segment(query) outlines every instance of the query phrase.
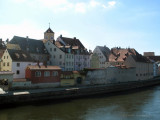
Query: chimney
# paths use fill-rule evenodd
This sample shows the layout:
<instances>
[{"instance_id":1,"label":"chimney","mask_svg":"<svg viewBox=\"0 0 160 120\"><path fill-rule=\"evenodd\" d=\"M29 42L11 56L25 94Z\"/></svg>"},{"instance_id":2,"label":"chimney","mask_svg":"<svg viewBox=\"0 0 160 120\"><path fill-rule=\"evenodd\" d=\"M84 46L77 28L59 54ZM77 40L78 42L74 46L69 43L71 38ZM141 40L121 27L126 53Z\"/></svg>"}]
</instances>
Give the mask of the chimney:
<instances>
[{"instance_id":1,"label":"chimney","mask_svg":"<svg viewBox=\"0 0 160 120\"><path fill-rule=\"evenodd\" d=\"M74 40L76 40L76 37L74 37Z\"/></svg>"},{"instance_id":2,"label":"chimney","mask_svg":"<svg viewBox=\"0 0 160 120\"><path fill-rule=\"evenodd\" d=\"M7 37L6 43L10 42L9 41L9 39Z\"/></svg>"},{"instance_id":3,"label":"chimney","mask_svg":"<svg viewBox=\"0 0 160 120\"><path fill-rule=\"evenodd\" d=\"M28 43L28 38L30 37L26 36L26 39Z\"/></svg>"},{"instance_id":4,"label":"chimney","mask_svg":"<svg viewBox=\"0 0 160 120\"><path fill-rule=\"evenodd\" d=\"M37 65L40 69L40 65L38 60L37 63Z\"/></svg>"},{"instance_id":5,"label":"chimney","mask_svg":"<svg viewBox=\"0 0 160 120\"><path fill-rule=\"evenodd\" d=\"M60 38L62 38L62 34L61 33Z\"/></svg>"},{"instance_id":6,"label":"chimney","mask_svg":"<svg viewBox=\"0 0 160 120\"><path fill-rule=\"evenodd\" d=\"M45 61L44 60L43 64L47 69L47 62Z\"/></svg>"}]
</instances>

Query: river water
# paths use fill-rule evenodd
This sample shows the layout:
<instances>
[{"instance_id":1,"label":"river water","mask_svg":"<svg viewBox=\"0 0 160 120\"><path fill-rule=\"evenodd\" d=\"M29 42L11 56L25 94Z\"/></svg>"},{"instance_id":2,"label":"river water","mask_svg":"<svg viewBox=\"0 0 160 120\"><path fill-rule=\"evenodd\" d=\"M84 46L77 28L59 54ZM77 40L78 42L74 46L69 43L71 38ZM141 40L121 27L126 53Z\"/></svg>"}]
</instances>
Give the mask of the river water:
<instances>
[{"instance_id":1,"label":"river water","mask_svg":"<svg viewBox=\"0 0 160 120\"><path fill-rule=\"evenodd\" d=\"M51 102L44 101L40 103L35 103L30 105L16 106L13 107L0 109L0 120L159 120L160 118L160 86L156 86L150 88L127 92L113 94L107 95L103 95L85 98L81 98L72 100L50 101Z\"/></svg>"}]
</instances>

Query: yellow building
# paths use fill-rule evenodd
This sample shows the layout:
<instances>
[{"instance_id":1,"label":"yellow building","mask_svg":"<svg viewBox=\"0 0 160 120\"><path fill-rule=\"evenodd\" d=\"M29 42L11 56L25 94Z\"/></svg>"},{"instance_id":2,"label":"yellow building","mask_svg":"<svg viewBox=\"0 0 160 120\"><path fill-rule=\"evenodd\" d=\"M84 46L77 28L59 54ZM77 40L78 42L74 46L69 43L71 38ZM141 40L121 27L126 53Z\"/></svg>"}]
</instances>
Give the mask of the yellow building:
<instances>
[{"instance_id":1,"label":"yellow building","mask_svg":"<svg viewBox=\"0 0 160 120\"><path fill-rule=\"evenodd\" d=\"M91 68L100 68L99 63L100 63L99 58L99 56L95 53L94 52L91 56L90 65Z\"/></svg>"},{"instance_id":2,"label":"yellow building","mask_svg":"<svg viewBox=\"0 0 160 120\"><path fill-rule=\"evenodd\" d=\"M61 74L61 86L74 86L75 84L74 76L72 71L62 71Z\"/></svg>"},{"instance_id":3,"label":"yellow building","mask_svg":"<svg viewBox=\"0 0 160 120\"><path fill-rule=\"evenodd\" d=\"M75 71L63 71L61 74L61 86L72 86L84 84L85 77L86 76L79 73L81 72Z\"/></svg>"}]
</instances>

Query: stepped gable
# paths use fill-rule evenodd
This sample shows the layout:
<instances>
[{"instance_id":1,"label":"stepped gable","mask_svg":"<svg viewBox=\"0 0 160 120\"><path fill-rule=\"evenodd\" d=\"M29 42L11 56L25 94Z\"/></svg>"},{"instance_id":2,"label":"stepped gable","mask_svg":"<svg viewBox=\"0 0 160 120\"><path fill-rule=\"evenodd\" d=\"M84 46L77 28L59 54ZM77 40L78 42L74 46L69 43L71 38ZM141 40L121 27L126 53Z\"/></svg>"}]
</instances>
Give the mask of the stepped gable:
<instances>
[{"instance_id":1,"label":"stepped gable","mask_svg":"<svg viewBox=\"0 0 160 120\"><path fill-rule=\"evenodd\" d=\"M33 62L33 60L29 54L27 52L20 50L7 49L9 54L13 61L17 61L26 62Z\"/></svg>"},{"instance_id":2,"label":"stepped gable","mask_svg":"<svg viewBox=\"0 0 160 120\"><path fill-rule=\"evenodd\" d=\"M111 53L109 57L109 61L116 62L114 61L123 62L125 61L127 57L131 55L135 61L140 62L150 62L150 60L140 54L134 49L132 48L133 49L129 48L128 49L122 48L112 48L111 51Z\"/></svg>"},{"instance_id":3,"label":"stepped gable","mask_svg":"<svg viewBox=\"0 0 160 120\"><path fill-rule=\"evenodd\" d=\"M43 41L34 39L31 39L27 37L26 38L17 36L12 37L14 38L8 43L13 44L18 44L20 46L21 50L25 51L29 53L40 54L48 54L48 52L47 52L43 43Z\"/></svg>"}]
</instances>

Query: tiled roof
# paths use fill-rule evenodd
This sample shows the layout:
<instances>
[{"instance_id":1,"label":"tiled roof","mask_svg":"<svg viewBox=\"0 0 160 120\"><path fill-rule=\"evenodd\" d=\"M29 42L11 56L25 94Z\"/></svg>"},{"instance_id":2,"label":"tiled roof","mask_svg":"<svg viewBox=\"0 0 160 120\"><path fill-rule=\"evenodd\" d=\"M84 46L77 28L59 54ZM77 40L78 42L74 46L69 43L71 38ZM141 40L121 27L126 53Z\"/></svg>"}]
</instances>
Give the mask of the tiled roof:
<instances>
[{"instance_id":1,"label":"tiled roof","mask_svg":"<svg viewBox=\"0 0 160 120\"><path fill-rule=\"evenodd\" d=\"M5 49L0 49L0 60L3 55L5 50Z\"/></svg>"},{"instance_id":2,"label":"tiled roof","mask_svg":"<svg viewBox=\"0 0 160 120\"><path fill-rule=\"evenodd\" d=\"M129 49L119 48L112 48L111 50L111 54L109 56L109 61L112 62L110 61L115 62L116 61L121 62L125 61L127 57L131 55L135 61L140 62L150 62L150 60L140 54L134 49L128 48Z\"/></svg>"},{"instance_id":3,"label":"tiled roof","mask_svg":"<svg viewBox=\"0 0 160 120\"><path fill-rule=\"evenodd\" d=\"M45 49L45 45L44 47L43 41L39 40L32 39L25 37L27 38L15 36L13 38L9 43L12 44L18 44L20 46L21 50L26 51L30 53L39 54L48 54L47 50Z\"/></svg>"},{"instance_id":4,"label":"tiled roof","mask_svg":"<svg viewBox=\"0 0 160 120\"><path fill-rule=\"evenodd\" d=\"M109 55L110 53L110 49L108 47L104 46L97 46L106 58L108 60Z\"/></svg>"},{"instance_id":5,"label":"tiled roof","mask_svg":"<svg viewBox=\"0 0 160 120\"><path fill-rule=\"evenodd\" d=\"M4 40L3 42L1 38L0 41L0 60L1 58L2 57L4 52L6 48L6 46L4 42Z\"/></svg>"},{"instance_id":6,"label":"tiled roof","mask_svg":"<svg viewBox=\"0 0 160 120\"><path fill-rule=\"evenodd\" d=\"M44 33L54 33L50 27L49 27L47 31Z\"/></svg>"},{"instance_id":7,"label":"tiled roof","mask_svg":"<svg viewBox=\"0 0 160 120\"><path fill-rule=\"evenodd\" d=\"M160 61L160 56L148 56L147 58L151 60L154 60L156 62Z\"/></svg>"},{"instance_id":8,"label":"tiled roof","mask_svg":"<svg viewBox=\"0 0 160 120\"><path fill-rule=\"evenodd\" d=\"M73 54L77 54L76 51L78 50L80 55L89 55L89 52L84 49L80 49L79 46L63 45L60 41L56 41L55 44L58 48L60 48L63 52L68 53L68 50L66 50L70 48L71 50L72 55Z\"/></svg>"},{"instance_id":9,"label":"tiled roof","mask_svg":"<svg viewBox=\"0 0 160 120\"><path fill-rule=\"evenodd\" d=\"M62 69L58 66L47 66L41 65L43 66L34 65L30 65L26 67L32 70L60 70Z\"/></svg>"},{"instance_id":10,"label":"tiled roof","mask_svg":"<svg viewBox=\"0 0 160 120\"><path fill-rule=\"evenodd\" d=\"M20 46L17 44L9 44L11 43L7 44L7 49L12 49L21 50Z\"/></svg>"},{"instance_id":11,"label":"tiled roof","mask_svg":"<svg viewBox=\"0 0 160 120\"><path fill-rule=\"evenodd\" d=\"M27 62L33 62L33 60L30 55L26 52L21 50L12 50L14 49L10 50L12 49L7 49L9 54L11 57L13 61Z\"/></svg>"},{"instance_id":12,"label":"tiled roof","mask_svg":"<svg viewBox=\"0 0 160 120\"><path fill-rule=\"evenodd\" d=\"M61 37L61 38L66 45L75 46L79 46L80 49L85 49L85 48L82 43L81 43L79 39L73 38ZM62 44L63 44L63 43L62 42Z\"/></svg>"}]
</instances>

